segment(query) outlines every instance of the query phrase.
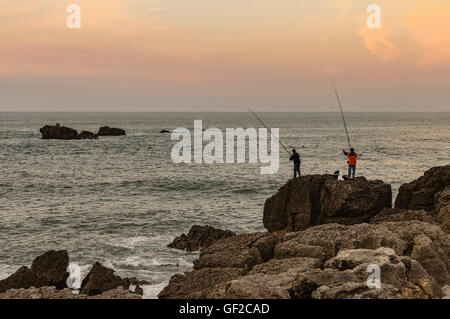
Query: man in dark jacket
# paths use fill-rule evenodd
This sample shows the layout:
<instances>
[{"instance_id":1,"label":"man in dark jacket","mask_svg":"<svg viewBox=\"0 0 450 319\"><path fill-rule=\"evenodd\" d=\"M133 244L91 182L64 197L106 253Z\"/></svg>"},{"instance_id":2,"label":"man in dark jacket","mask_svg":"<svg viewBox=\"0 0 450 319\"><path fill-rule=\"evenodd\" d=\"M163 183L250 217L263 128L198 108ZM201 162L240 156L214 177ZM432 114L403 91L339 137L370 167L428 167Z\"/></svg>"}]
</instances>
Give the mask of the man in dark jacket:
<instances>
[{"instance_id":1,"label":"man in dark jacket","mask_svg":"<svg viewBox=\"0 0 450 319\"><path fill-rule=\"evenodd\" d=\"M301 176L300 171L300 163L301 163L299 154L297 153L295 149L292 150L293 154L290 158L291 159L289 160L294 162L294 178L296 178L296 175L298 171L299 178Z\"/></svg>"}]
</instances>

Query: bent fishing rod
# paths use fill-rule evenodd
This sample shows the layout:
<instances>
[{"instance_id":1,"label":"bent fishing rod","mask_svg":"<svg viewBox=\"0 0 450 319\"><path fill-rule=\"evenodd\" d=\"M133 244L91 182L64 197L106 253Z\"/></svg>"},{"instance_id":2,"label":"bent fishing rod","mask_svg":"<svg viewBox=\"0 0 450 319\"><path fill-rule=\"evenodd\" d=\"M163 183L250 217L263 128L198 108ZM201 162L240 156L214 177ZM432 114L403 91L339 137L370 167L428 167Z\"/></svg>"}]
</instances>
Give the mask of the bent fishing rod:
<instances>
[{"instance_id":1,"label":"bent fishing rod","mask_svg":"<svg viewBox=\"0 0 450 319\"><path fill-rule=\"evenodd\" d=\"M290 156L291 154L287 148L285 146L280 140L279 138L272 134L271 130L256 114L249 108L248 107L249 112L266 128L273 137L277 138L277 139L279 143L286 151Z\"/></svg>"},{"instance_id":2,"label":"bent fishing rod","mask_svg":"<svg viewBox=\"0 0 450 319\"><path fill-rule=\"evenodd\" d=\"M350 149L351 147L351 145L349 136L345 119L341 104L338 93L335 86L333 81L331 77L330 80L335 93L338 103L341 113L342 118L344 125L346 134L349 147Z\"/></svg>"}]
</instances>

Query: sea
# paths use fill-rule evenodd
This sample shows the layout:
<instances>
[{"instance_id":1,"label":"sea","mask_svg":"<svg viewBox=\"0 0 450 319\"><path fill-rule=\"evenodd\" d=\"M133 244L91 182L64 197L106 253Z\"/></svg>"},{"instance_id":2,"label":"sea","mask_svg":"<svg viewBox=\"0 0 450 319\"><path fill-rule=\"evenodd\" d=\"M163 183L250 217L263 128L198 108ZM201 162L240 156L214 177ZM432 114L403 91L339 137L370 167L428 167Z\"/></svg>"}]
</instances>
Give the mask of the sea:
<instances>
[{"instance_id":1,"label":"sea","mask_svg":"<svg viewBox=\"0 0 450 319\"><path fill-rule=\"evenodd\" d=\"M84 276L96 261L115 270L118 275L148 280L153 284L144 288L144 298L155 298L174 274L190 271L197 254L167 248L167 244L182 233L187 233L193 224L208 225L241 233L264 231L262 219L265 200L271 196L293 176L292 164L286 151L280 146L280 169L275 175L261 175L261 163L196 164L192 163L175 164L171 157L172 148L179 141L171 141L171 135L159 132L183 127L193 131L194 120L203 120L203 128L259 128L263 126L249 113L214 112L188 113L68 113L0 113L0 279L4 279L23 265L30 266L35 257L51 249L66 249L69 253L71 266L78 266ZM345 113L351 144L359 155L356 174L371 179L379 179L392 185L394 199L400 185L418 178L426 170L434 166L450 164L450 112L438 113ZM269 128L279 128L280 142L289 149L296 148L302 157L301 174L345 173L347 166L342 149L348 149L348 142L340 113L274 113L258 112L259 116ZM96 131L104 125L126 129L127 135L119 137L101 137L97 140L42 140L39 130L43 125L56 123L80 130Z\"/></svg>"}]
</instances>

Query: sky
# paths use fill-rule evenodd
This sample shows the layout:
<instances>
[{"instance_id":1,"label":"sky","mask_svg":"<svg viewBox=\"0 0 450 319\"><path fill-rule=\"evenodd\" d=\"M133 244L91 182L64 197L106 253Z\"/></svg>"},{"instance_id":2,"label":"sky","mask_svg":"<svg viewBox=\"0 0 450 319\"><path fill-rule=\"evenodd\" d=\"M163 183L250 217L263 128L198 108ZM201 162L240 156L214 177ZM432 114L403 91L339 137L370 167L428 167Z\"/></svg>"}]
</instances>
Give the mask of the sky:
<instances>
[{"instance_id":1,"label":"sky","mask_svg":"<svg viewBox=\"0 0 450 319\"><path fill-rule=\"evenodd\" d=\"M328 78L333 77L345 111L450 111L450 1L446 0L369 0L320 0L310 1L288 0L6 0L0 0L0 111L246 111L248 106L257 111L336 111L336 101ZM81 29L68 29L66 22L68 17L67 8L72 3L81 7ZM370 29L367 25L367 7L374 3L381 7L381 28Z\"/></svg>"}]
</instances>

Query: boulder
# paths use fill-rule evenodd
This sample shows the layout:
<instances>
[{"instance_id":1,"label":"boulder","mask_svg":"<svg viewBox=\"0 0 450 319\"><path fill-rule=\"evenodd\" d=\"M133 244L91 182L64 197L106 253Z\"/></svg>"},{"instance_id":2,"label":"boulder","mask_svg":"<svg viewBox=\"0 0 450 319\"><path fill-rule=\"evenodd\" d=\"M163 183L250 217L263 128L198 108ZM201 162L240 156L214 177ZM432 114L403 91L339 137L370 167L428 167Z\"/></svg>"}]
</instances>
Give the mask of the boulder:
<instances>
[{"instance_id":1,"label":"boulder","mask_svg":"<svg viewBox=\"0 0 450 319\"><path fill-rule=\"evenodd\" d=\"M346 181L341 181L334 179L333 175L307 175L289 181L273 196L265 201L263 221L266 229L270 232L280 230L294 231L306 229L311 226L329 223L354 224L366 222L383 209L392 207L392 195L390 186L378 180L370 181L363 177L359 177Z\"/></svg>"},{"instance_id":2,"label":"boulder","mask_svg":"<svg viewBox=\"0 0 450 319\"><path fill-rule=\"evenodd\" d=\"M431 212L435 206L435 195L440 192L441 192L448 186L450 186L450 165L445 165L447 166L434 167L426 171L423 176L416 180L402 185L399 189L395 202L395 208L412 209L423 209Z\"/></svg>"},{"instance_id":3,"label":"boulder","mask_svg":"<svg viewBox=\"0 0 450 319\"><path fill-rule=\"evenodd\" d=\"M423 210L413 210L393 208L385 208L371 219L370 222L371 223L387 222L388 221L392 222L403 221L415 220L422 221L430 223L434 223L435 221L432 215L430 215L427 211Z\"/></svg>"},{"instance_id":4,"label":"boulder","mask_svg":"<svg viewBox=\"0 0 450 319\"><path fill-rule=\"evenodd\" d=\"M54 286L58 289L66 288L66 280L68 276L67 269L69 262L69 257L67 251L64 250L58 251L51 250L36 258L33 262L31 268L24 266L18 269L14 274L7 278L0 281L0 293L8 290L14 288L16 289L23 288L50 286Z\"/></svg>"},{"instance_id":5,"label":"boulder","mask_svg":"<svg viewBox=\"0 0 450 319\"><path fill-rule=\"evenodd\" d=\"M76 130L63 126L59 126L61 125L57 124L54 126L46 125L40 129L41 134L43 139L58 139L67 140L76 139L78 134Z\"/></svg>"},{"instance_id":6,"label":"boulder","mask_svg":"<svg viewBox=\"0 0 450 319\"><path fill-rule=\"evenodd\" d=\"M172 243L171 243L166 247L187 251L196 251L209 246L214 242L219 239L230 237L236 235L234 232L227 230L223 230L219 229L209 226L205 226L193 225L187 235L183 234L175 239Z\"/></svg>"},{"instance_id":7,"label":"boulder","mask_svg":"<svg viewBox=\"0 0 450 319\"><path fill-rule=\"evenodd\" d=\"M106 126L100 128L97 135L100 136L121 136L126 135L126 134L125 130L118 128L113 128Z\"/></svg>"},{"instance_id":8,"label":"boulder","mask_svg":"<svg viewBox=\"0 0 450 319\"><path fill-rule=\"evenodd\" d=\"M244 273L244 269L221 267L215 268L205 268L188 272L183 275L179 274L173 276L167 286L159 293L158 298L163 299L177 299L192 298L188 295L203 290L221 283L226 282L239 277Z\"/></svg>"},{"instance_id":9,"label":"boulder","mask_svg":"<svg viewBox=\"0 0 450 319\"><path fill-rule=\"evenodd\" d=\"M128 289L131 285L135 286L135 292L142 295L143 291L140 287L140 285L149 285L150 283L146 281L138 281L135 277L131 278L122 278L114 274L114 270L106 267L97 262L96 262L88 274L83 280L81 286L80 293L85 294L89 296L98 295L108 291L119 287L123 287L124 289Z\"/></svg>"},{"instance_id":10,"label":"boulder","mask_svg":"<svg viewBox=\"0 0 450 319\"><path fill-rule=\"evenodd\" d=\"M450 233L450 186L447 186L444 190L436 194L434 203L435 217L436 222L440 224L442 229L447 233Z\"/></svg>"},{"instance_id":11,"label":"boulder","mask_svg":"<svg viewBox=\"0 0 450 319\"><path fill-rule=\"evenodd\" d=\"M209 268L223 267L244 269L245 271L249 271L254 265L262 263L272 258L276 241L275 237L265 233L254 233L252 234L248 234L238 235L219 240L215 242L210 246L201 251L199 259L194 261L194 269Z\"/></svg>"},{"instance_id":12,"label":"boulder","mask_svg":"<svg viewBox=\"0 0 450 319\"><path fill-rule=\"evenodd\" d=\"M325 263L324 269L314 269L313 271L301 273L293 284L293 295L296 297L322 299L343 299L352 298L360 299L364 298L378 299L395 298L418 299L441 298L442 294L441 288L434 278L427 273L417 261L407 257L397 255L393 249L382 247L375 250L365 249L343 250ZM377 265L380 270L380 288L369 287L367 283L368 275L373 272L368 265Z\"/></svg>"}]
</instances>

